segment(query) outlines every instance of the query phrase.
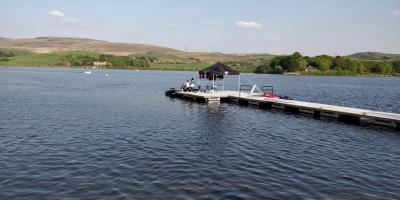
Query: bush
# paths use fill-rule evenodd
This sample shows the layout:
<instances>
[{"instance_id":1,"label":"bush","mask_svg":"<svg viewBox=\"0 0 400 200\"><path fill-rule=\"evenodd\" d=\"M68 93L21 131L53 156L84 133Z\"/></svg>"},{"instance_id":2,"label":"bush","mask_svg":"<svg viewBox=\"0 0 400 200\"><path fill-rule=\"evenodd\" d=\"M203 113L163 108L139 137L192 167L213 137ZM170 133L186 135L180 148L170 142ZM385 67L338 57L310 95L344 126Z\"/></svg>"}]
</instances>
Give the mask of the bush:
<instances>
[{"instance_id":1,"label":"bush","mask_svg":"<svg viewBox=\"0 0 400 200\"><path fill-rule=\"evenodd\" d=\"M378 61L365 61L355 60L348 58L337 56L333 58L327 55L322 55L314 57L303 57L300 53L296 52L291 55L287 56L278 56L273 58L269 63L269 65L266 63L258 65L254 71L254 72L259 73L281 73L288 72L303 71L308 64L320 70L320 71L307 72L303 72L303 74L315 74L338 75L357 75L373 73L378 74L383 74L400 73L400 60L391 62L386 60Z\"/></svg>"},{"instance_id":2,"label":"bush","mask_svg":"<svg viewBox=\"0 0 400 200\"><path fill-rule=\"evenodd\" d=\"M371 68L371 72L379 74L388 74L392 72L392 68L393 68L392 64L388 62L383 62L379 63L375 65Z\"/></svg>"}]
</instances>

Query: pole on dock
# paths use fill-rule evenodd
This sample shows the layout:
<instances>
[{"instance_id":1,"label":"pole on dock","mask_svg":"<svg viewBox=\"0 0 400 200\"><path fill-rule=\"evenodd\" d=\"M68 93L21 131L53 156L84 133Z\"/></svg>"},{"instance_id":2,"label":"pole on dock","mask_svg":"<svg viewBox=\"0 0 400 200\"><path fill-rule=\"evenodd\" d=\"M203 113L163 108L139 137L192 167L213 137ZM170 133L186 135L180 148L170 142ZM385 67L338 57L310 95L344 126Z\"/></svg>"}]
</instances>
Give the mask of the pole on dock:
<instances>
[{"instance_id":1,"label":"pole on dock","mask_svg":"<svg viewBox=\"0 0 400 200\"><path fill-rule=\"evenodd\" d=\"M198 84L199 88L198 86L200 92L201 90L201 78L199 74L198 79Z\"/></svg>"},{"instance_id":2,"label":"pole on dock","mask_svg":"<svg viewBox=\"0 0 400 200\"><path fill-rule=\"evenodd\" d=\"M239 73L238 82L238 91L239 95L238 95L240 98L240 75Z\"/></svg>"},{"instance_id":3,"label":"pole on dock","mask_svg":"<svg viewBox=\"0 0 400 200\"><path fill-rule=\"evenodd\" d=\"M224 79L222 79L222 91L224 91L224 85L225 87L224 83Z\"/></svg>"},{"instance_id":4,"label":"pole on dock","mask_svg":"<svg viewBox=\"0 0 400 200\"><path fill-rule=\"evenodd\" d=\"M212 92L216 91L215 90L215 76L213 73L212 78Z\"/></svg>"}]
</instances>

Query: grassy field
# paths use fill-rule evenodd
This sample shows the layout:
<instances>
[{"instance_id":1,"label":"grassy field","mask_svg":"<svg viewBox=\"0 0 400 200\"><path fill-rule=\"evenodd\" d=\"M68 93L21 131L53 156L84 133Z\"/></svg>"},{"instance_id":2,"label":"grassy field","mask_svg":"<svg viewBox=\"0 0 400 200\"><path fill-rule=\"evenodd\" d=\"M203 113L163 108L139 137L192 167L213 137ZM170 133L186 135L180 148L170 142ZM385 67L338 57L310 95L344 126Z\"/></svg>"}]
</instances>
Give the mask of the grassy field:
<instances>
[{"instance_id":1,"label":"grassy field","mask_svg":"<svg viewBox=\"0 0 400 200\"><path fill-rule=\"evenodd\" d=\"M9 61L0 61L0 65L15 66L38 66L36 67L45 66L62 66L63 60L67 55L84 55L93 57L98 58L100 54L95 52L77 51L65 51L61 52L41 53L35 53L24 51L16 51L11 51L17 56L13 57L9 57ZM184 64L152 64L146 69L151 70L164 70L187 71L196 71L210 65L209 63L201 62L195 62L189 63ZM171 62L175 61L178 57L171 55L160 53L152 53L148 54L136 54L133 56L149 56L156 57L163 60L166 59ZM10 52L10 50L3 49L1 51Z\"/></svg>"},{"instance_id":2,"label":"grassy field","mask_svg":"<svg viewBox=\"0 0 400 200\"><path fill-rule=\"evenodd\" d=\"M305 72L301 72L300 75L309 75L328 76L400 76L400 73L394 73L394 72L390 74L378 74L369 72L361 73L362 74L353 73L349 71L341 70L343 71L333 70L328 70L328 71L321 72L323 71Z\"/></svg>"},{"instance_id":3,"label":"grassy field","mask_svg":"<svg viewBox=\"0 0 400 200\"><path fill-rule=\"evenodd\" d=\"M197 70L213 64L217 62L223 62L235 69L245 72L254 72L255 66L269 61L275 55L263 54L227 54L216 52L186 52L158 46L142 44L138 44L116 43L104 41L80 38L46 37L40 37L28 39L14 39L4 38L0 40L0 50L15 49L14 57L2 58L8 61L0 61L0 65L19 66L47 66L52 67L78 65L75 61L79 58L71 58L70 54L77 57L86 56L93 57L95 61L101 54L107 54L116 56L145 57L150 60L151 65L145 69L154 70L179 70L188 71ZM65 58L70 55L70 58Z\"/></svg>"},{"instance_id":4,"label":"grassy field","mask_svg":"<svg viewBox=\"0 0 400 200\"><path fill-rule=\"evenodd\" d=\"M152 70L162 70L181 71L196 71L204 68L210 65L211 64L200 62L196 63L180 64L151 64L150 67L149 67L145 69Z\"/></svg>"},{"instance_id":5,"label":"grassy field","mask_svg":"<svg viewBox=\"0 0 400 200\"><path fill-rule=\"evenodd\" d=\"M27 52L29 53L22 53L18 54L17 53L15 57L9 57L9 61L0 61L0 65L19 66L52 66L63 65L61 64L66 55L84 55L91 56L97 58L98 58L100 54L98 53L93 52L77 51L64 51L62 52L40 53L42 54Z\"/></svg>"},{"instance_id":6,"label":"grassy field","mask_svg":"<svg viewBox=\"0 0 400 200\"><path fill-rule=\"evenodd\" d=\"M253 64L262 61L261 58L266 59L270 59L270 57L265 55L249 55L241 56L227 55L215 53L192 53L188 55L186 54L171 54L156 52L151 52L144 54L132 54L129 56L138 57L154 58L162 63L159 64L153 63L145 69L152 70L163 70L186 71L196 71L211 65L219 61L225 61L234 69L244 72L253 72L255 68ZM0 61L0 65L17 66L47 66L51 67L64 66L69 66L66 63L66 56L76 55L79 56L89 56L97 59L102 53L83 51L65 51L45 53L35 53L21 50L1 49L0 50L4 52L13 52L15 56L13 57L8 57L9 61Z\"/></svg>"},{"instance_id":7,"label":"grassy field","mask_svg":"<svg viewBox=\"0 0 400 200\"><path fill-rule=\"evenodd\" d=\"M5 48L0 48L0 52L1 51L5 53L12 53L16 56L18 56L32 54L32 52L24 50L15 49Z\"/></svg>"}]
</instances>

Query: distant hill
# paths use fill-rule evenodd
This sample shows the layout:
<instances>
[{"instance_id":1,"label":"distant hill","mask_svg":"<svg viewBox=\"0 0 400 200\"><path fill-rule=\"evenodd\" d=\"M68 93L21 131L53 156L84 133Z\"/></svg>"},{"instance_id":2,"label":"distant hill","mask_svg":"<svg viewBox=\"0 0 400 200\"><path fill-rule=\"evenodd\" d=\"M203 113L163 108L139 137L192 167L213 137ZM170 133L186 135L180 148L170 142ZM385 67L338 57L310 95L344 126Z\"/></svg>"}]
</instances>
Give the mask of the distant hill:
<instances>
[{"instance_id":1,"label":"distant hill","mask_svg":"<svg viewBox=\"0 0 400 200\"><path fill-rule=\"evenodd\" d=\"M348 57L353 59L362 60L395 60L400 59L400 54L390 54L375 52L360 52L347 56Z\"/></svg>"},{"instance_id":2,"label":"distant hill","mask_svg":"<svg viewBox=\"0 0 400 200\"><path fill-rule=\"evenodd\" d=\"M47 53L65 51L83 51L100 53L117 55L148 54L158 57L158 56L165 57L165 55L172 60L189 59L199 59L206 62L223 61L237 61L250 60L262 57L270 59L275 55L263 54L227 54L216 52L185 52L170 48L153 45L143 44L110 42L106 41L82 38L58 37L42 37L23 39L15 39L0 37L0 49L15 49L28 51L36 53ZM393 60L400 59L400 54L390 54L375 52L359 52L345 57L361 60Z\"/></svg>"},{"instance_id":3,"label":"distant hill","mask_svg":"<svg viewBox=\"0 0 400 200\"><path fill-rule=\"evenodd\" d=\"M185 52L170 48L153 45L125 43L119 43L83 38L55 37L40 37L28 39L13 39L0 37L0 49L9 49L20 50L41 54L46 53L69 52L75 51L117 55L151 56L156 58L164 63L171 63L180 64L197 62L214 63L218 61L225 62L252 61L261 59L265 59L269 60L275 56L267 54L227 54L216 52Z\"/></svg>"},{"instance_id":4,"label":"distant hill","mask_svg":"<svg viewBox=\"0 0 400 200\"><path fill-rule=\"evenodd\" d=\"M39 37L31 39L16 39L4 38L0 37L0 48L10 48L29 51L37 53L45 53L61 51L84 51L101 53L117 55L122 55L137 54L151 52L172 53L176 53L180 51L174 49L152 45L143 44L121 43L110 42L99 40L80 38L54 37Z\"/></svg>"},{"instance_id":5,"label":"distant hill","mask_svg":"<svg viewBox=\"0 0 400 200\"><path fill-rule=\"evenodd\" d=\"M98 60L101 54L110 54L120 56L130 56L130 58L145 57L150 61L150 69L189 70L197 70L219 61L224 63L238 70L245 72L253 72L259 66L267 66L270 60L277 56L276 55L266 54L229 54L217 52L187 52L165 47L144 44L122 43L111 42L99 40L80 38L58 37L40 37L28 39L15 39L0 37L0 50L4 53L12 53L14 56L0 58L0 65L19 66L79 66L77 60L86 57L90 57ZM345 57L360 60L373 60L378 61L387 60L391 61L396 60L400 60L400 54L389 54L374 52L359 52Z\"/></svg>"}]
</instances>

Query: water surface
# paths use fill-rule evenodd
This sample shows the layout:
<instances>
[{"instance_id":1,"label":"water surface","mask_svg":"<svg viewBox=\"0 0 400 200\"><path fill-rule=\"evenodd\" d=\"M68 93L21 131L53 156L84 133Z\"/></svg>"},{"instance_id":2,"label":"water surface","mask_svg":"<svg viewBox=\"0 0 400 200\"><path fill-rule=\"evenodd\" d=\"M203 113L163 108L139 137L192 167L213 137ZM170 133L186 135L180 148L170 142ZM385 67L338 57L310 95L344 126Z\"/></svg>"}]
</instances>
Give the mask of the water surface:
<instances>
[{"instance_id":1,"label":"water surface","mask_svg":"<svg viewBox=\"0 0 400 200\"><path fill-rule=\"evenodd\" d=\"M270 198L283 199L400 199L400 135L390 130L371 127L363 127L323 121L301 116L228 104L201 104L165 97L163 92L171 86L176 86L195 75L191 72L134 71L116 70L94 70L91 75L83 74L81 69L15 68L0 68L0 199L59 199L63 198L106 199L114 198L127 199L262 199ZM245 74L241 77L244 83L274 85L276 92L301 100L400 113L400 107L397 102L400 96L400 79L395 77L332 77L259 75ZM226 88L235 89L237 77L228 77L224 82Z\"/></svg>"}]
</instances>

